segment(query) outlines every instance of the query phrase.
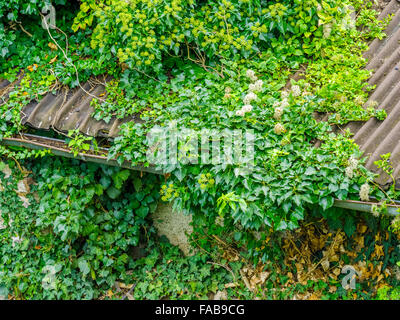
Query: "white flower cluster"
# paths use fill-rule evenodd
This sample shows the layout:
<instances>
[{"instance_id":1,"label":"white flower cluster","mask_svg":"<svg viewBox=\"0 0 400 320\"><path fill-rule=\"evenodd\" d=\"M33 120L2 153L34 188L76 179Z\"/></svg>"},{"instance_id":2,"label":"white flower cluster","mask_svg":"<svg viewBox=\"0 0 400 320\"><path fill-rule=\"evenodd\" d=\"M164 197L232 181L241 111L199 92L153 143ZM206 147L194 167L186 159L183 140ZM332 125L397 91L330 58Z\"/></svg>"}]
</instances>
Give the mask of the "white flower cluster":
<instances>
[{"instance_id":1,"label":"white flower cluster","mask_svg":"<svg viewBox=\"0 0 400 320\"><path fill-rule=\"evenodd\" d=\"M4 220L1 216L1 212L0 215L0 230L7 228L7 227Z\"/></svg>"},{"instance_id":2,"label":"white flower cluster","mask_svg":"<svg viewBox=\"0 0 400 320\"><path fill-rule=\"evenodd\" d=\"M249 91L252 92L260 92L262 90L263 82L262 80L257 80L256 82L249 85Z\"/></svg>"},{"instance_id":3,"label":"white flower cluster","mask_svg":"<svg viewBox=\"0 0 400 320\"><path fill-rule=\"evenodd\" d=\"M326 24L324 24L323 27L323 32L324 38L328 38L331 34L332 28L332 24L330 23Z\"/></svg>"},{"instance_id":4,"label":"white flower cluster","mask_svg":"<svg viewBox=\"0 0 400 320\"><path fill-rule=\"evenodd\" d=\"M246 72L246 76L252 81L256 81L258 80L257 76L256 76L254 71L250 69L249 68Z\"/></svg>"},{"instance_id":5,"label":"white flower cluster","mask_svg":"<svg viewBox=\"0 0 400 320\"><path fill-rule=\"evenodd\" d=\"M252 105L247 104L249 105L245 105L242 107L242 111L246 112L244 113L251 112L253 108Z\"/></svg>"},{"instance_id":6,"label":"white flower cluster","mask_svg":"<svg viewBox=\"0 0 400 320\"><path fill-rule=\"evenodd\" d=\"M371 108L375 108L374 109L378 107L378 105L379 105L377 101L373 100L372 101L368 101L367 103L367 107Z\"/></svg>"},{"instance_id":7,"label":"white flower cluster","mask_svg":"<svg viewBox=\"0 0 400 320\"><path fill-rule=\"evenodd\" d=\"M281 92L281 96L282 100L281 101L277 101L273 104L274 110L274 114L273 116L275 120L280 121L284 112L284 109L290 105L288 99L288 98L290 94L289 92L285 90ZM277 123L274 128L274 132L279 135L287 131L281 123ZM293 85L291 91L292 95L296 97L301 95L301 90L299 86L297 85Z\"/></svg>"},{"instance_id":8,"label":"white flower cluster","mask_svg":"<svg viewBox=\"0 0 400 320\"><path fill-rule=\"evenodd\" d=\"M289 103L287 98L286 97L281 100L283 101L277 101L273 104L274 110L274 116L273 116L275 120L281 120L282 114L283 116L284 108L285 108L289 106Z\"/></svg>"},{"instance_id":9,"label":"white flower cluster","mask_svg":"<svg viewBox=\"0 0 400 320\"><path fill-rule=\"evenodd\" d=\"M237 117L238 116L242 116L242 118L245 114L245 113L242 109L237 111L236 112Z\"/></svg>"},{"instance_id":10,"label":"white flower cluster","mask_svg":"<svg viewBox=\"0 0 400 320\"><path fill-rule=\"evenodd\" d=\"M222 228L224 225L224 218L220 216L219 216L215 219L215 223L221 226Z\"/></svg>"},{"instance_id":11,"label":"white flower cluster","mask_svg":"<svg viewBox=\"0 0 400 320\"><path fill-rule=\"evenodd\" d=\"M283 112L283 108L281 107L276 107L274 113L274 119L279 120L281 119Z\"/></svg>"},{"instance_id":12,"label":"white flower cluster","mask_svg":"<svg viewBox=\"0 0 400 320\"><path fill-rule=\"evenodd\" d=\"M289 105L288 99L286 98L285 98L281 101L280 106L283 108L290 106Z\"/></svg>"},{"instance_id":13,"label":"white flower cluster","mask_svg":"<svg viewBox=\"0 0 400 320\"><path fill-rule=\"evenodd\" d=\"M293 96L295 96L296 97L301 95L301 90L299 86L297 85L293 85L292 88L292 92Z\"/></svg>"},{"instance_id":14,"label":"white flower cluster","mask_svg":"<svg viewBox=\"0 0 400 320\"><path fill-rule=\"evenodd\" d=\"M232 89L230 87L226 87L225 89L225 93L224 97L226 98L230 98L231 97L231 93Z\"/></svg>"},{"instance_id":15,"label":"white flower cluster","mask_svg":"<svg viewBox=\"0 0 400 320\"><path fill-rule=\"evenodd\" d=\"M379 205L373 204L371 207L371 211L374 217L379 217L380 213L378 206Z\"/></svg>"},{"instance_id":16,"label":"white flower cluster","mask_svg":"<svg viewBox=\"0 0 400 320\"><path fill-rule=\"evenodd\" d=\"M247 113L252 111L253 109L253 105L252 107L251 102L257 99L257 94L256 96L255 92L259 92L262 90L263 82L262 80L258 80L257 76L256 76L254 71L249 69L248 71L247 69L246 75L250 80L255 81L255 82L249 85L249 91L245 96L243 100L244 105L240 110L236 111L236 115L239 116L244 116L246 112Z\"/></svg>"},{"instance_id":17,"label":"white flower cluster","mask_svg":"<svg viewBox=\"0 0 400 320\"><path fill-rule=\"evenodd\" d=\"M282 124L281 123L277 123L274 128L274 132L279 135L285 132L286 132L286 130Z\"/></svg>"},{"instance_id":18,"label":"white flower cluster","mask_svg":"<svg viewBox=\"0 0 400 320\"><path fill-rule=\"evenodd\" d=\"M253 92L250 92L244 97L243 102L245 105L250 104L252 101L257 99L257 95Z\"/></svg>"},{"instance_id":19,"label":"white flower cluster","mask_svg":"<svg viewBox=\"0 0 400 320\"><path fill-rule=\"evenodd\" d=\"M244 105L241 110L236 111L236 115L239 116L244 116L246 112L251 112L253 108L252 105L246 104L248 105Z\"/></svg>"},{"instance_id":20,"label":"white flower cluster","mask_svg":"<svg viewBox=\"0 0 400 320\"><path fill-rule=\"evenodd\" d=\"M12 237L11 236L12 242L12 247L16 246L15 245L15 243L21 243L23 240L23 238L22 238L17 235L18 236Z\"/></svg>"},{"instance_id":21,"label":"white flower cluster","mask_svg":"<svg viewBox=\"0 0 400 320\"><path fill-rule=\"evenodd\" d=\"M359 162L356 158L352 157L350 157L349 160L349 166L350 166L354 169L356 169L358 166Z\"/></svg>"},{"instance_id":22,"label":"white flower cluster","mask_svg":"<svg viewBox=\"0 0 400 320\"><path fill-rule=\"evenodd\" d=\"M369 197L370 187L368 183L368 181L361 186L359 194L362 201L369 201Z\"/></svg>"},{"instance_id":23,"label":"white flower cluster","mask_svg":"<svg viewBox=\"0 0 400 320\"><path fill-rule=\"evenodd\" d=\"M365 101L364 97L363 97L359 95L360 96L357 96L354 100L354 102L358 105L362 105L366 102Z\"/></svg>"},{"instance_id":24,"label":"white flower cluster","mask_svg":"<svg viewBox=\"0 0 400 320\"><path fill-rule=\"evenodd\" d=\"M346 176L351 179L353 178L354 174L354 172L352 168L348 167L346 167L345 172Z\"/></svg>"},{"instance_id":25,"label":"white flower cluster","mask_svg":"<svg viewBox=\"0 0 400 320\"><path fill-rule=\"evenodd\" d=\"M400 223L400 217L398 214L393 220L392 218L391 224L394 228L398 228L398 227Z\"/></svg>"},{"instance_id":26,"label":"white flower cluster","mask_svg":"<svg viewBox=\"0 0 400 320\"><path fill-rule=\"evenodd\" d=\"M349 163L348 167L346 167L345 172L346 176L351 179L354 177L354 172L358 167L358 160L353 157L350 157L348 161Z\"/></svg>"}]
</instances>

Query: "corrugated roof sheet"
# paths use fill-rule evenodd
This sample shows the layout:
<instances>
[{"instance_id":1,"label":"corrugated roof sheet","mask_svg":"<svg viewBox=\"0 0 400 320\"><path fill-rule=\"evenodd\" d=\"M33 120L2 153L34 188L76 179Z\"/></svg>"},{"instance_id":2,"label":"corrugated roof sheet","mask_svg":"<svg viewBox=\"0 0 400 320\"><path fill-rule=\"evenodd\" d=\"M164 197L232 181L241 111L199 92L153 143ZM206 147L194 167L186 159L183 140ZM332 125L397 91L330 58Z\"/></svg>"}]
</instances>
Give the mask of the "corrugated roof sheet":
<instances>
[{"instance_id":1,"label":"corrugated roof sheet","mask_svg":"<svg viewBox=\"0 0 400 320\"><path fill-rule=\"evenodd\" d=\"M135 119L133 117L124 119L118 119L114 116L108 124L104 121L99 121L90 116L94 110L90 103L93 99L105 93L105 83L111 79L102 78L100 82L99 79L92 79L82 86L84 90L79 87L73 90L61 89L56 92L56 94L48 93L38 102L34 100L22 109L22 123L29 125L37 129L43 129L47 130L51 129L65 133L69 130L78 129L83 133L89 136L112 137L117 136L120 129L121 124ZM0 81L0 97L2 92L4 97L0 99L0 104L7 101L8 95L12 88L19 84L20 79L11 84L6 80ZM105 94L102 98L106 98ZM85 92L86 90L90 95Z\"/></svg>"},{"instance_id":2,"label":"corrugated roof sheet","mask_svg":"<svg viewBox=\"0 0 400 320\"><path fill-rule=\"evenodd\" d=\"M382 40L376 39L370 44L369 49L364 56L368 61L366 68L373 71L373 74L369 80L369 85L376 85L376 87L371 93L369 99L366 105L374 101L378 102L379 108L385 109L388 116L384 121L380 121L375 118L372 118L366 122L352 122L346 125L343 129L350 129L354 134L354 140L360 147L368 157L366 167L372 171L379 173L378 183L384 185L392 182L388 175L377 169L373 162L380 159L380 155L388 153L392 154L391 158L394 168L394 177L400 177L400 64L400 3L396 0L392 0L385 8L380 15L378 19L382 20L390 14L394 15L385 32L388 36Z\"/></svg>"},{"instance_id":3,"label":"corrugated roof sheet","mask_svg":"<svg viewBox=\"0 0 400 320\"><path fill-rule=\"evenodd\" d=\"M377 169L373 162L379 159L381 154L391 152L391 158L395 169L394 176L400 179L400 45L400 3L396 0L391 0L381 13L378 19L382 20L390 14L394 15L386 30L387 37L382 40L375 39L370 45L369 49L364 55L369 61L366 69L375 70L369 81L370 85L376 85L376 89L372 92L367 105L373 101L378 102L379 106L387 111L388 116L383 122L373 118L366 122L351 122L342 129L350 129L354 134L354 138L368 157L367 168L380 174L376 182L384 185L391 182L387 175ZM133 117L122 120L114 118L107 124L103 121L98 121L91 117L93 110L89 103L93 99L92 95L98 96L106 91L104 85L108 79L97 80L93 79L82 86L90 95L80 88L72 90L59 90L56 95L49 93L39 102L33 101L23 108L22 122L38 129L53 129L63 132L73 129L78 129L83 133L90 136L114 137L118 135L121 124L128 121L135 120ZM0 79L0 104L7 100L7 92L20 82L11 83ZM324 120L323 114L319 114L317 118Z\"/></svg>"}]
</instances>

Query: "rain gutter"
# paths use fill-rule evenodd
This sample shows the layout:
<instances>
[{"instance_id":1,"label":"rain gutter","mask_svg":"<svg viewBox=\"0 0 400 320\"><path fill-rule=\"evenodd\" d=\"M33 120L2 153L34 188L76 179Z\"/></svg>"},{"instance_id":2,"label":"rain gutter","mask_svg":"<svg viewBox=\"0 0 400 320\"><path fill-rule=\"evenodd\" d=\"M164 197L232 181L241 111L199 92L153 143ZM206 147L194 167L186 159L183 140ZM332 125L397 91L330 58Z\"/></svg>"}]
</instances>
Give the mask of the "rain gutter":
<instances>
[{"instance_id":1,"label":"rain gutter","mask_svg":"<svg viewBox=\"0 0 400 320\"><path fill-rule=\"evenodd\" d=\"M21 134L19 138L4 138L0 143L1 144L9 146L24 147L29 149L38 150L51 150L54 155L82 160L88 162L120 167L138 171L147 172L157 174L164 174L160 171L151 166L147 167L141 166L133 166L127 161L121 164L114 160L110 160L105 156L88 153L79 153L75 156L72 151L67 148L62 148L51 145L52 142L61 143L65 145L65 141L58 139L51 138L27 134ZM103 153L108 154L109 149L105 148L99 148ZM34 141L30 140L29 138L42 141L43 142Z\"/></svg>"},{"instance_id":2,"label":"rain gutter","mask_svg":"<svg viewBox=\"0 0 400 320\"><path fill-rule=\"evenodd\" d=\"M372 213L372 206L379 204L376 202L368 202L352 200L340 200L336 199L334 202L333 206L336 207L363 212ZM400 209L400 205L396 204L387 204L387 212L386 214L390 216L396 216L399 214L398 210Z\"/></svg>"},{"instance_id":3,"label":"rain gutter","mask_svg":"<svg viewBox=\"0 0 400 320\"><path fill-rule=\"evenodd\" d=\"M10 146L25 147L29 149L40 150L46 150L50 149L54 155L82 160L88 162L120 167L129 169L157 174L163 174L162 172L151 166L147 167L141 166L133 166L127 161L120 165L116 160L108 160L106 156L97 155L89 153L80 153L76 156L67 148L62 148L51 145L51 142L61 143L65 145L65 141L58 139L51 138L28 134L21 134L19 138L4 138L0 143L6 145ZM377 204L377 202L370 202L351 200L341 200L335 199L333 206L335 207L369 213L372 213L372 206ZM397 201L396 204L387 204L387 215L392 216L396 216L400 214L398 211L400 208L400 202ZM108 154L109 149L105 148L100 148L100 150L106 154ZM31 140L28 138L43 141L43 143Z\"/></svg>"}]
</instances>

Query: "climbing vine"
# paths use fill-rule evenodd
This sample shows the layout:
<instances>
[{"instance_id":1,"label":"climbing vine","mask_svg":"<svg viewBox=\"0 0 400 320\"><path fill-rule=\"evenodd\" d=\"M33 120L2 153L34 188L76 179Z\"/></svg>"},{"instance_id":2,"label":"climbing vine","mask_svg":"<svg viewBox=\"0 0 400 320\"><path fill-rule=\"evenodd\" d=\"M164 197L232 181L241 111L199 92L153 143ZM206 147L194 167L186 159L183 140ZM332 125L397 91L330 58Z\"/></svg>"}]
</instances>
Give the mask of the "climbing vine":
<instances>
[{"instance_id":1,"label":"climbing vine","mask_svg":"<svg viewBox=\"0 0 400 320\"><path fill-rule=\"evenodd\" d=\"M42 28L40 13L42 4L35 1L0 1L0 41L0 55L4 61L0 66L0 77L13 85L0 93L0 139L32 130L21 124L21 110L32 101L39 102L46 93L59 93L62 87L76 88L95 76L106 75L114 79L105 83L105 91L90 102L95 120L109 122L114 119L134 118L123 124L117 137L105 143L109 158L122 163L151 166L147 151L155 149L147 137L154 128L166 131L173 125L183 132L188 129L196 135L205 129L213 131L215 137L229 129L254 133L254 160L240 163L179 162L157 165L165 174L165 184L154 180L143 195L139 189L144 188L137 175L124 170L79 164L80 170L91 179L77 179L73 162L59 174L56 160L45 157L31 165L39 184L33 188L47 204L33 204L20 215L27 217L17 230L28 230L31 238L17 245L24 249L39 246L58 256L49 262L41 257L41 265L52 265L57 272L70 272L83 289L77 294L71 290L72 283L61 282L57 297L96 297L97 293L87 284L94 282L99 286L124 276L125 257L116 262L114 255L124 256L127 246L137 244L139 231L145 226L145 219L156 199L173 202L174 207L193 215L196 235L223 235L246 249L246 254L256 262L269 260L274 252L266 243L271 234L296 229L312 208L318 206L324 216L335 220L334 199L397 198L396 190L384 191L373 182L374 175L363 166L365 159L348 132L333 133L331 125L386 117L385 111L373 102L366 106L368 92L374 88L365 83L371 73L364 69L367 62L362 56L370 39L384 37L383 30L390 20L376 21L377 13L370 2L355 0L298 1L218 0L199 1L189 0L138 0L124 1L88 0L69 2L53 1L57 14L57 29ZM19 268L30 259L7 253L14 243L11 237L26 237L9 233L3 262L11 272L2 271L3 282L16 289L15 294L34 298L35 290L26 285L28 277ZM69 132L68 146L73 154L98 149L97 139L76 130ZM1 154L17 161L34 156L45 156L46 152L31 152L1 147ZM185 155L194 136L186 136L178 141L177 150ZM315 112L328 114L327 121L316 121ZM40 232L54 222L54 229L44 236ZM133 187L124 184L133 178ZM132 192L120 193L123 186ZM59 269L60 260L68 269ZM61 240L50 246L54 238Z\"/></svg>"},{"instance_id":2,"label":"climbing vine","mask_svg":"<svg viewBox=\"0 0 400 320\"><path fill-rule=\"evenodd\" d=\"M7 288L10 294L17 298L32 299L87 299L96 298L113 285L116 280L126 279L126 273L129 260L129 248L137 246L142 239L144 229L149 228L148 217L156 208L159 196L158 191L159 179L154 175L142 175L112 167L81 163L75 160L67 160L49 157L31 162L24 162L27 166L22 174L14 163L10 161L11 170L6 163L1 162L1 194L0 198L1 224L0 236L2 244L0 248L1 253L0 286Z\"/></svg>"}]
</instances>

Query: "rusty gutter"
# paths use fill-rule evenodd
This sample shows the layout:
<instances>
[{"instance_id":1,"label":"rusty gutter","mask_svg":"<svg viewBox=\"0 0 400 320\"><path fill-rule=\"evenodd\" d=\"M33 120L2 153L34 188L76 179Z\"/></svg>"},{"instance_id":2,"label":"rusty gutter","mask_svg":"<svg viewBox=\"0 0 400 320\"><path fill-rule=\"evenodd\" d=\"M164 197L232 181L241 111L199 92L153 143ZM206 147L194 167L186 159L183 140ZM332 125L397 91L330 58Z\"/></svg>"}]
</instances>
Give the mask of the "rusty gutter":
<instances>
[{"instance_id":1,"label":"rusty gutter","mask_svg":"<svg viewBox=\"0 0 400 320\"><path fill-rule=\"evenodd\" d=\"M57 139L27 134L21 134L19 138L4 138L0 143L6 145L11 146L24 147L36 150L51 150L54 155L77 159L84 161L89 162L126 168L132 170L147 172L155 174L163 174L161 171L157 170L153 167L133 166L128 162L124 162L121 166L116 160L108 160L106 156L92 154L80 153L76 156L73 155L72 151L67 148L62 148L50 145L53 142L65 144L64 140ZM368 202L352 200L341 200L335 199L333 206L335 207L362 212L372 213L372 206L377 204L377 202ZM400 212L397 211L400 209L400 202L397 201L396 204L387 204L387 215L392 216L397 216ZM30 140L29 138L48 141L48 144ZM108 153L109 149L105 148L100 148L101 152Z\"/></svg>"},{"instance_id":2,"label":"rusty gutter","mask_svg":"<svg viewBox=\"0 0 400 320\"><path fill-rule=\"evenodd\" d=\"M125 161L123 164L119 164L116 160L110 160L105 156L87 153L78 153L76 157L69 148L61 148L50 144L56 142L61 143L65 145L65 141L58 139L51 138L33 135L21 134L19 138L4 138L0 143L1 144L9 146L24 147L29 149L38 150L50 150L55 155L70 158L78 159L83 161L90 162L107 165L120 167L138 171L147 172L157 174L164 174L158 170L151 166L147 167L141 166L132 166L129 162ZM28 139L31 138L41 140L49 143L42 143L37 141L33 141ZM100 148L101 151L107 154L109 150L106 148ZM24 140L24 137L28 138Z\"/></svg>"},{"instance_id":3,"label":"rusty gutter","mask_svg":"<svg viewBox=\"0 0 400 320\"><path fill-rule=\"evenodd\" d=\"M352 210L369 213L372 213L372 206L379 204L376 202L368 202L352 200L340 200L336 199L334 202L334 207L342 208ZM400 209L400 205L394 204L388 204L387 207L387 213L385 213L389 216L396 216L400 214L398 211Z\"/></svg>"}]
</instances>

